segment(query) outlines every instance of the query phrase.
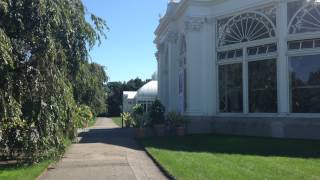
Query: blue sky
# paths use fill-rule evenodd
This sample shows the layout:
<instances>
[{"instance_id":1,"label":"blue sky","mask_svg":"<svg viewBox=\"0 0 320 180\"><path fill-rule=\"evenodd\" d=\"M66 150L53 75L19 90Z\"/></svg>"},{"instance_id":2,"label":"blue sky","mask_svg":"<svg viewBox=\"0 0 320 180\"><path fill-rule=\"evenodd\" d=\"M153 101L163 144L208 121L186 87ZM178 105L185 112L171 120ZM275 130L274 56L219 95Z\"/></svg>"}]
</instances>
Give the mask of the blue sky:
<instances>
[{"instance_id":1,"label":"blue sky","mask_svg":"<svg viewBox=\"0 0 320 180\"><path fill-rule=\"evenodd\" d=\"M83 0L83 2L89 11L90 12L106 20L110 30L107 34L108 38L102 41L101 47L95 47L90 53L92 60L106 67L106 70L109 77L109 81L127 81L133 78L139 77L143 79L150 78L153 73L157 70L157 66L154 54L156 52L156 48L152 41L155 39L154 32L158 24L159 14L164 14L168 0Z\"/></svg>"}]
</instances>

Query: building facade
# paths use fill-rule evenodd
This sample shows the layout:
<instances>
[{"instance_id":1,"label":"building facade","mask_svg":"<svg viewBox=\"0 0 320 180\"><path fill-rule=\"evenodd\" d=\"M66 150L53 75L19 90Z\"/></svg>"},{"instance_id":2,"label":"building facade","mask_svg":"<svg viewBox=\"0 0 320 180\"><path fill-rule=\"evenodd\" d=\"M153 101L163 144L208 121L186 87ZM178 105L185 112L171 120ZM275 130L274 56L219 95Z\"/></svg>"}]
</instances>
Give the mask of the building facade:
<instances>
[{"instance_id":1,"label":"building facade","mask_svg":"<svg viewBox=\"0 0 320 180\"><path fill-rule=\"evenodd\" d=\"M206 132L246 135L297 138L309 138L320 139L320 0L182 0L178 2L171 2L156 31L156 36L158 69L159 97L168 111L177 111L190 118L189 132L193 133Z\"/></svg>"},{"instance_id":2,"label":"building facade","mask_svg":"<svg viewBox=\"0 0 320 180\"><path fill-rule=\"evenodd\" d=\"M157 99L158 95L158 82L154 80L148 82L137 91L124 91L123 94L123 103L122 108L123 106L123 112L132 112L132 108L137 104L139 104L143 105L145 113L146 112L148 112L153 102Z\"/></svg>"}]
</instances>

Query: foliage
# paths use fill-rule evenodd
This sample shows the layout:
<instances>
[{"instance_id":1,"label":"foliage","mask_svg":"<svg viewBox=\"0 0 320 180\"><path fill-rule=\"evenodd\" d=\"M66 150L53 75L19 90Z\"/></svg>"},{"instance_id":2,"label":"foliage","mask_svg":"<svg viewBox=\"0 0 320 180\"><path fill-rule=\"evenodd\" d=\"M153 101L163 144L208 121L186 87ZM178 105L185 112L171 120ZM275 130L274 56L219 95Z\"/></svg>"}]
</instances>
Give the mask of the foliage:
<instances>
[{"instance_id":1,"label":"foliage","mask_svg":"<svg viewBox=\"0 0 320 180\"><path fill-rule=\"evenodd\" d=\"M148 113L143 113L145 114L140 115L142 114L136 114L133 118L133 126L137 128L142 128L147 126L149 122L149 120L150 118Z\"/></svg>"},{"instance_id":2,"label":"foliage","mask_svg":"<svg viewBox=\"0 0 320 180\"><path fill-rule=\"evenodd\" d=\"M0 5L0 122L0 148L3 153L8 154L7 158L22 158L29 161L35 161L50 156L57 156L58 152L64 148L63 141L66 137L73 138L77 127L78 118L84 114L78 112L79 104L84 104L91 107L96 115L106 108L102 104L105 94L102 87L107 79L102 67L88 62L88 48L92 48L99 41L101 36L106 36L103 32L107 27L103 20L91 14L94 27L85 19L86 12L85 8L80 0L1 0Z\"/></svg>"},{"instance_id":3,"label":"foliage","mask_svg":"<svg viewBox=\"0 0 320 180\"><path fill-rule=\"evenodd\" d=\"M133 122L133 118L131 114L127 112L123 112L125 113L121 113L121 116L123 120L125 127L130 127L131 126Z\"/></svg>"},{"instance_id":4,"label":"foliage","mask_svg":"<svg viewBox=\"0 0 320 180\"><path fill-rule=\"evenodd\" d=\"M90 122L94 121L94 117L92 111L91 113L91 108L85 105L81 105L76 108L74 120L77 129L78 128L84 128L89 126Z\"/></svg>"},{"instance_id":5,"label":"foliage","mask_svg":"<svg viewBox=\"0 0 320 180\"><path fill-rule=\"evenodd\" d=\"M169 114L168 112L167 118L170 123L174 126L179 127L187 125L185 124L187 123L185 118L179 113L174 112L170 112Z\"/></svg>"},{"instance_id":6,"label":"foliage","mask_svg":"<svg viewBox=\"0 0 320 180\"><path fill-rule=\"evenodd\" d=\"M107 85L107 90L108 98L107 96L108 112L108 116L112 116L115 117L120 116L120 115L122 111L122 107L121 109L122 104L123 88L123 84L120 82L109 82Z\"/></svg>"},{"instance_id":7,"label":"foliage","mask_svg":"<svg viewBox=\"0 0 320 180\"><path fill-rule=\"evenodd\" d=\"M159 124L164 124L165 116L164 118L165 108L160 101L160 100L157 99L156 102L155 100L151 106L150 110L149 114L150 112L151 123L152 125Z\"/></svg>"},{"instance_id":8,"label":"foliage","mask_svg":"<svg viewBox=\"0 0 320 180\"><path fill-rule=\"evenodd\" d=\"M144 108L142 104L137 104L132 108L133 111L133 115L143 115L144 111Z\"/></svg>"},{"instance_id":9,"label":"foliage","mask_svg":"<svg viewBox=\"0 0 320 180\"><path fill-rule=\"evenodd\" d=\"M107 111L106 102L107 97L106 96L106 88L105 84L107 81L107 77L106 75L103 67L95 63L92 63L84 62L80 64L80 68L76 76L76 80L74 84L74 90L75 98L78 104L85 104L89 106L94 114L94 115L98 115Z\"/></svg>"}]
</instances>

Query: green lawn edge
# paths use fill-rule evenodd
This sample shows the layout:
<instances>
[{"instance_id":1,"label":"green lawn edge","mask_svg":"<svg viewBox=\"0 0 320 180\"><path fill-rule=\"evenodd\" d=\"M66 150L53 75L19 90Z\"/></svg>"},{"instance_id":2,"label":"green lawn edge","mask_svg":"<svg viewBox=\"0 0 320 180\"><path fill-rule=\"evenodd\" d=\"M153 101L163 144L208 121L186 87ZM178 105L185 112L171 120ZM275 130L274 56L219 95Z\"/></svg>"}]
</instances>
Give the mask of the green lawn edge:
<instances>
[{"instance_id":1,"label":"green lawn edge","mask_svg":"<svg viewBox=\"0 0 320 180\"><path fill-rule=\"evenodd\" d=\"M312 179L316 180L320 179L320 141L264 138L229 136L201 135L195 135L182 138L174 137L168 137L160 138L154 137L137 140L152 157L168 174L176 179L241 179L294 179ZM276 152L277 149L283 152ZM265 151L264 148L270 148ZM293 152L290 152L291 148Z\"/></svg>"},{"instance_id":2,"label":"green lawn edge","mask_svg":"<svg viewBox=\"0 0 320 180\"><path fill-rule=\"evenodd\" d=\"M66 139L64 142L65 149L58 158L52 158L46 159L38 163L32 165L18 166L12 166L0 167L0 180L34 180L41 176L50 166L58 162L62 157L65 152L70 146L72 143L72 141Z\"/></svg>"},{"instance_id":3,"label":"green lawn edge","mask_svg":"<svg viewBox=\"0 0 320 180\"><path fill-rule=\"evenodd\" d=\"M112 118L112 120L117 126L122 127L122 118L120 117L110 117L111 120Z\"/></svg>"}]
</instances>

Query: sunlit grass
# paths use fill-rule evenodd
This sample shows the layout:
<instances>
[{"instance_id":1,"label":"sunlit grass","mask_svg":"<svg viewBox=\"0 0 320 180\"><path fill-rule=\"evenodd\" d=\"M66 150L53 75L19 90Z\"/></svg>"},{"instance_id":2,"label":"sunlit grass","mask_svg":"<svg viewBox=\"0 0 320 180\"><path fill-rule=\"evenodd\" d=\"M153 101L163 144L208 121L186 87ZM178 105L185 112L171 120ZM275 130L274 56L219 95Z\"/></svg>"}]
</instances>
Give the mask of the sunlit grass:
<instances>
[{"instance_id":1,"label":"sunlit grass","mask_svg":"<svg viewBox=\"0 0 320 180\"><path fill-rule=\"evenodd\" d=\"M232 136L223 136L203 135L201 136L190 136L182 138L176 138L172 137L166 138L148 138L141 141L151 155L172 175L178 179L238 179L275 179L320 180L320 141L296 140L285 140L262 138L236 137Z\"/></svg>"}]
</instances>

